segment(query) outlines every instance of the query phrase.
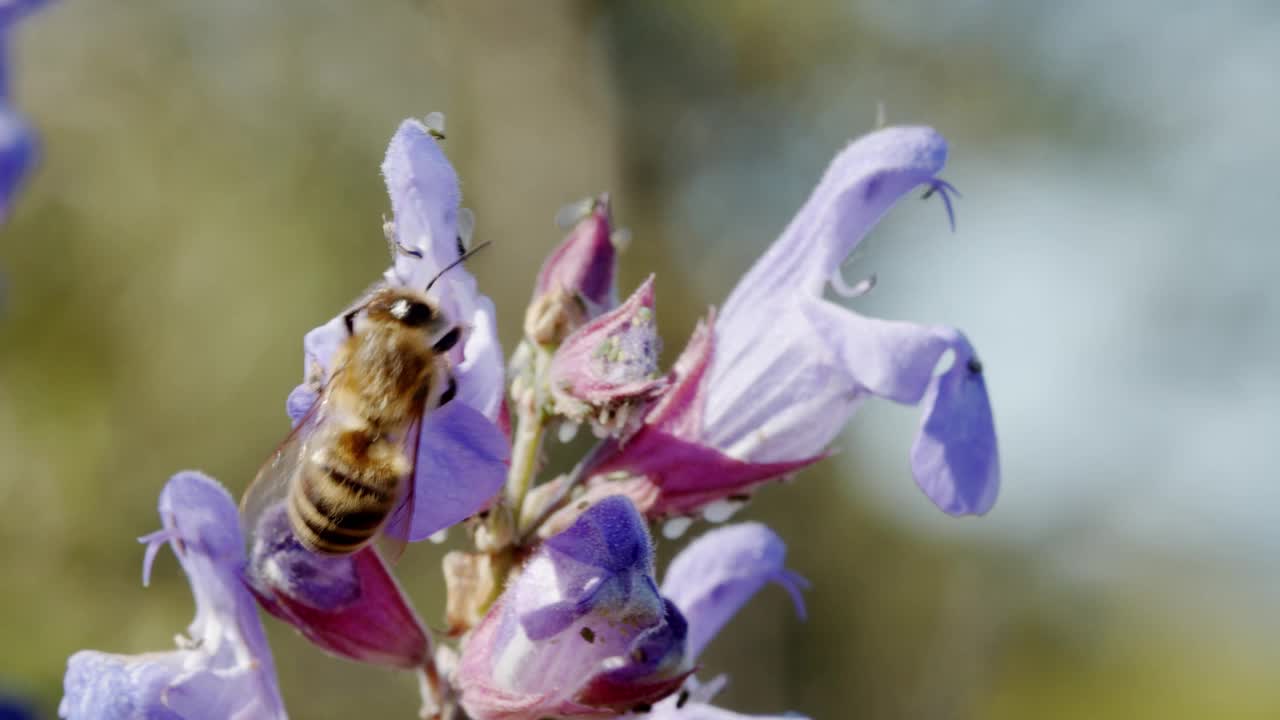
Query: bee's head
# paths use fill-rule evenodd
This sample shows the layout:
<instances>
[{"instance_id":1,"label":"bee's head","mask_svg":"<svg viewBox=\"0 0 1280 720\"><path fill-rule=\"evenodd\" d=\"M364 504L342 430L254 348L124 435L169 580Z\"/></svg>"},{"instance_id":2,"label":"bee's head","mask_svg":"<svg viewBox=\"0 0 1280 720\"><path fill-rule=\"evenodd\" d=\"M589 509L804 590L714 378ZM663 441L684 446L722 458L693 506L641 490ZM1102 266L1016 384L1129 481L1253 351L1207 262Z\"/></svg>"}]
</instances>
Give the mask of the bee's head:
<instances>
[{"instance_id":1,"label":"bee's head","mask_svg":"<svg viewBox=\"0 0 1280 720\"><path fill-rule=\"evenodd\" d=\"M387 288L372 294L364 308L367 319L373 323L394 325L409 331L422 334L436 352L446 352L456 345L461 336L461 329L426 295L400 288Z\"/></svg>"}]
</instances>

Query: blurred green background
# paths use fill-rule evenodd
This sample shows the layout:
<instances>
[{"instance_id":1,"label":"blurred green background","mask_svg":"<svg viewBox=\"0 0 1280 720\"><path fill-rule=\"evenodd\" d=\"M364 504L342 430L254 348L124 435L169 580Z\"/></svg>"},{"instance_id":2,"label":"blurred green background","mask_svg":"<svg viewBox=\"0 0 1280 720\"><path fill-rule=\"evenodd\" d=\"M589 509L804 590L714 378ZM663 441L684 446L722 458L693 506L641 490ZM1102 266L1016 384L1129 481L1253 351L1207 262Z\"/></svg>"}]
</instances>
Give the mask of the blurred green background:
<instances>
[{"instance_id":1,"label":"blurred green background","mask_svg":"<svg viewBox=\"0 0 1280 720\"><path fill-rule=\"evenodd\" d=\"M872 128L881 102L890 122L931 123L953 142L947 177L964 192L952 236L939 203L905 200L845 269L851 280L876 272L881 284L855 307L872 315L961 326L983 354L1001 434L1005 489L993 514L981 520L943 517L913 488L906 460L917 412L873 402L849 426L838 454L787 486L765 490L739 517L767 520L791 543L791 565L813 581L808 623L796 621L782 592L766 591L712 645L701 674L732 673L720 705L757 713L795 710L817 718L1280 718L1275 432L1280 428L1280 297L1271 278L1280 260L1274 228L1280 10L1274 3L1036 2L605 2L165 2L63 0L20 26L11 45L16 99L44 135L45 159L0 235L0 497L6 522L0 523L0 690L34 698L52 719L67 655L82 647L129 653L166 648L192 618L186 582L173 560L161 560L150 589L139 586L140 536L156 527L156 492L176 469L206 469L238 494L287 428L283 399L302 374L301 337L364 289L387 263L380 227L388 208L377 165L400 119L446 111L450 153L489 250L470 265L498 304L505 347L513 348L536 266L561 235L551 218L562 203L611 189L618 221L635 233L620 272L623 292L657 271L660 325L673 355L706 305L717 302L791 216L842 143ZM273 620L268 623L285 698L293 717L414 717L414 679L327 658ZM442 624L439 546L412 548L399 569L427 621Z\"/></svg>"}]
</instances>

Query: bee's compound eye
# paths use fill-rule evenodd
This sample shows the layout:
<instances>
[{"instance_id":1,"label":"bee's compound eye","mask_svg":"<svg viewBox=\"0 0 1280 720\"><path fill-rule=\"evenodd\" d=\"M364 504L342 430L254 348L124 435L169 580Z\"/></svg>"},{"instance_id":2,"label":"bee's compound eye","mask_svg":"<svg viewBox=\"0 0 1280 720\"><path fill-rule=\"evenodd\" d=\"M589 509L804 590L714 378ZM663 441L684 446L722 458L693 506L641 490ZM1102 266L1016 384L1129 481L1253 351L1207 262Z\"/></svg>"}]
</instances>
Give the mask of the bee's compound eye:
<instances>
[{"instance_id":1,"label":"bee's compound eye","mask_svg":"<svg viewBox=\"0 0 1280 720\"><path fill-rule=\"evenodd\" d=\"M430 306L422 302L404 299L398 299L390 306L390 314L404 324L413 327L420 327L429 323L433 319L434 314Z\"/></svg>"}]
</instances>

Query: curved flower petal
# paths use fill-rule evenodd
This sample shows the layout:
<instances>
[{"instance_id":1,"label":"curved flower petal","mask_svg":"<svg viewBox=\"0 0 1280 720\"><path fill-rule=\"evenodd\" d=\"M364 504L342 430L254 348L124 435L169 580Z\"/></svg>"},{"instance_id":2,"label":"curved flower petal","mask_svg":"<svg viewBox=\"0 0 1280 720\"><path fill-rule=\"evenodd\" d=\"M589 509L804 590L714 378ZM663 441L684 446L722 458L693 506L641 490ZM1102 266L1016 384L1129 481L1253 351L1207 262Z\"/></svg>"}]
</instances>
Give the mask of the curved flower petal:
<instances>
[{"instance_id":1,"label":"curved flower petal","mask_svg":"<svg viewBox=\"0 0 1280 720\"><path fill-rule=\"evenodd\" d=\"M413 483L412 513L396 513L384 531L390 536L415 541L422 540L471 516L483 509L504 485L509 462L509 442L500 429L477 410L465 404L455 401L433 411L424 418Z\"/></svg>"},{"instance_id":2,"label":"curved flower petal","mask_svg":"<svg viewBox=\"0 0 1280 720\"><path fill-rule=\"evenodd\" d=\"M999 474L996 432L980 363L966 337L954 328L924 326L867 318L821 300L802 301L802 309L817 334L828 338L844 372L870 393L905 404L922 404L926 409L912 452L912 468L918 485L939 508L952 515L983 514L991 508L999 492ZM949 350L954 355L950 370L935 378L934 370Z\"/></svg>"},{"instance_id":3,"label":"curved flower petal","mask_svg":"<svg viewBox=\"0 0 1280 720\"><path fill-rule=\"evenodd\" d=\"M770 307L769 299L798 292L817 297L830 276L885 213L905 194L921 184L930 184L945 165L948 147L944 138L930 127L889 127L859 138L839 153L810 197L785 230L739 282L722 309L721 318L726 335L744 335L742 324L758 323L761 308Z\"/></svg>"},{"instance_id":4,"label":"curved flower petal","mask_svg":"<svg viewBox=\"0 0 1280 720\"><path fill-rule=\"evenodd\" d=\"M250 562L246 577L250 588L264 609L293 626L315 645L336 655L359 661L409 669L422 667L431 657L431 641L405 594L372 546L346 556L322 556L306 550L294 537L282 502L261 514L253 540Z\"/></svg>"},{"instance_id":5,"label":"curved flower petal","mask_svg":"<svg viewBox=\"0 0 1280 720\"><path fill-rule=\"evenodd\" d=\"M863 316L828 302L814 299L798 301L797 307L812 332L823 337L839 368L859 386L874 395L905 404L915 404L920 401L933 378L934 370L945 352L967 344L959 332L951 328L882 320Z\"/></svg>"},{"instance_id":6,"label":"curved flower petal","mask_svg":"<svg viewBox=\"0 0 1280 720\"><path fill-rule=\"evenodd\" d=\"M88 651L77 652L69 661L59 716L68 720L123 720L141 717L198 720L221 718L285 718L285 712L276 687L273 661L251 596L240 577L245 562L236 507L229 494L217 483L199 472L182 472L172 478L161 493L160 512L165 529L145 539L150 543L169 542L190 580L197 613L178 650L130 656Z\"/></svg>"},{"instance_id":7,"label":"curved flower petal","mask_svg":"<svg viewBox=\"0 0 1280 720\"><path fill-rule=\"evenodd\" d=\"M800 591L808 585L807 581L784 567L786 544L772 531L760 523L741 523L711 530L689 545L671 561L662 585L662 593L681 609L689 623L688 654L691 659L697 657L705 646L734 615L767 583L776 582L791 594L798 614L804 618L804 606Z\"/></svg>"}]
</instances>

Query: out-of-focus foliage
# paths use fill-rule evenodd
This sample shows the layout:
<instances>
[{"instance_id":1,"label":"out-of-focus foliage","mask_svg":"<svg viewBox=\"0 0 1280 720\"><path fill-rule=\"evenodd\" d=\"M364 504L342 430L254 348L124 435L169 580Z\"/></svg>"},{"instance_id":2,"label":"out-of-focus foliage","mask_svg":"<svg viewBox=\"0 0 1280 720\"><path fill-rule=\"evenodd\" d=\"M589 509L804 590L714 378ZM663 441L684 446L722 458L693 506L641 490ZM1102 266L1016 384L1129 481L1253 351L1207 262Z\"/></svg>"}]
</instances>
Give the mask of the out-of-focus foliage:
<instances>
[{"instance_id":1,"label":"out-of-focus foliage","mask_svg":"<svg viewBox=\"0 0 1280 720\"><path fill-rule=\"evenodd\" d=\"M884 272L869 306L964 327L984 353L1008 464L1006 496L989 519L959 522L905 510L928 502L910 489L905 452L912 415L872 408L851 427L849 451L760 496L744 513L772 524L791 545L791 564L813 581L809 623L794 622L782 593L765 594L710 647L703 668L733 673L724 705L759 712L794 709L819 718L1270 718L1280 714L1278 623L1261 611L1275 596L1275 566L1257 549L1217 551L1211 527L1235 517L1132 502L1163 495L1177 445L1150 430L1182 382L1185 359L1160 342L1233 354L1249 349L1203 332L1221 308L1240 307L1255 328L1278 327L1275 294L1169 311L1160 292L1203 291L1179 259L1190 244L1146 230L1127 209L1151 205L1207 229L1224 212L1210 205L1098 199L1095 188L1166 187L1166 199L1187 197L1171 175L1213 176L1244 156L1224 151L1159 166L1186 123L1144 108L1140 91L1177 85L1157 63L1176 17L1132 15L1090 3L1057 17L1053 6L989 0L931 11L928 3L646 2L451 3L399 0L355 6L338 2L63 2L30 21L12 43L16 94L44 138L45 160L0 236L0 501L5 592L0 593L0 688L34 697L51 718L67 655L84 647L132 653L166 646L191 617L186 583L171 561L160 563L151 589L140 588L140 535L156 528L156 494L172 471L198 466L239 492L287 428L283 398L301 375L301 336L360 292L386 265L380 230L386 201L376 167L400 118L445 110L450 151L483 239L495 242L472 266L498 305L506 347L512 348L539 261L559 237L551 218L560 204L606 189L636 239L622 261L623 292L656 270L659 320L671 356L706 305L716 302L801 203L835 148L873 125L880 100L890 121L933 123L954 143L950 178L966 193L954 238L939 207L905 202L853 272ZM269 623L285 698L294 717L412 717L414 680L324 657L275 622ZM1090 300L1091 277L1071 276L1082 297L1064 306L1018 277L1028 265L1049 274L1079 267L1121 268L1115 305ZM440 547L413 547L398 568L429 624L441 625ZM1223 75L1188 79L1188 107L1235 82L1250 97L1248 35L1238 35ZM1217 355L1219 402L1251 408L1277 390ZM1171 367L1138 408L1115 389L1122 370ZM1030 167L1052 168L1061 200L1031 200L1010 189ZM1230 510L1258 504L1230 464L1217 483ZM1071 377L1048 372L1032 346L1058 357L1103 358ZM1053 241L1074 224L1093 257L1082 260ZM1070 328L1108 326L1116 317L1137 318L1103 339ZM1094 430L1104 416L1128 418L1134 433ZM1251 24L1275 29L1280 16L1259 4ZM1233 236L1266 230L1235 211ZM1238 25L1205 22L1223 44ZM1242 137L1245 108L1222 123ZM1073 407L1058 402L1063 393L1098 399ZM1187 460L1213 467L1215 445Z\"/></svg>"}]
</instances>

